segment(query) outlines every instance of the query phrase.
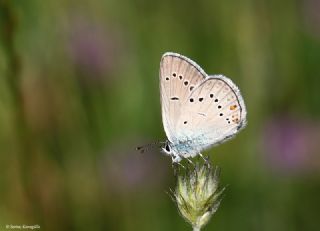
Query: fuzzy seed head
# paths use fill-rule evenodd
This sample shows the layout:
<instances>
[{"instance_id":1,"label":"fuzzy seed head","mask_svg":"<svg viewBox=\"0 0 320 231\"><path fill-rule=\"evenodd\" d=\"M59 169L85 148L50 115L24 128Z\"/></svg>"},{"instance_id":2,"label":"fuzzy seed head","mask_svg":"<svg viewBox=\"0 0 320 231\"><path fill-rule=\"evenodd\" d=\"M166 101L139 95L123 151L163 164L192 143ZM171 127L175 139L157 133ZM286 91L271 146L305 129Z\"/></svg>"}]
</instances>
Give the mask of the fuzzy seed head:
<instances>
[{"instance_id":1,"label":"fuzzy seed head","mask_svg":"<svg viewBox=\"0 0 320 231\"><path fill-rule=\"evenodd\" d=\"M195 228L199 229L208 223L211 217L217 210L219 206L221 200L221 196L225 188L218 190L219 182L219 168L217 167L213 168L212 166L207 163L203 164L199 164L197 163L194 169L187 169L183 172L184 171L178 171L177 178L177 185L175 190L173 194L176 203L181 214L187 222L188 222Z\"/></svg>"}]
</instances>

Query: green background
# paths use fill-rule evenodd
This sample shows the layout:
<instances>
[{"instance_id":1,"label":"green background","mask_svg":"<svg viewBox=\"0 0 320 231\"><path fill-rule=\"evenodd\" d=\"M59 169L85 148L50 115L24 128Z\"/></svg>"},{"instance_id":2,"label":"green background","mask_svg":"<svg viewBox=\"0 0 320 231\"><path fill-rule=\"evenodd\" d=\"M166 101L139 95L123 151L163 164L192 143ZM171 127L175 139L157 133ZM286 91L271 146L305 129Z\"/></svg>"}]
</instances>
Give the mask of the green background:
<instances>
[{"instance_id":1,"label":"green background","mask_svg":"<svg viewBox=\"0 0 320 231\"><path fill-rule=\"evenodd\" d=\"M320 180L320 90L320 2L315 0L292 1L288 0L200 1L157 1L137 0L133 1L35 0L0 0L0 230L5 230L5 224L41 225L41 230L153 230L191 230L190 226L184 222L166 192L175 185L170 158L153 149L142 155L135 151L136 146L158 140L165 140L161 119L158 75L160 58L164 52L173 51L190 57L211 74L221 73L229 77L239 86L248 109L248 126L232 140L208 151L213 163L221 167L221 185L228 185L224 198L218 211L204 230L275 230L319 230Z\"/></svg>"}]
</instances>

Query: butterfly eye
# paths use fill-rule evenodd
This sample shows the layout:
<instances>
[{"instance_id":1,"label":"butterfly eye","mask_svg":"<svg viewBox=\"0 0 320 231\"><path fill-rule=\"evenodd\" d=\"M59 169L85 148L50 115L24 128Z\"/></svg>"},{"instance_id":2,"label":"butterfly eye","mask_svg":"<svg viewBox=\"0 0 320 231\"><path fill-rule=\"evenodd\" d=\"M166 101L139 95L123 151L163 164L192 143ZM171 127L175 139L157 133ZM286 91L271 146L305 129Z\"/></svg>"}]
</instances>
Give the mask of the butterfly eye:
<instances>
[{"instance_id":1,"label":"butterfly eye","mask_svg":"<svg viewBox=\"0 0 320 231\"><path fill-rule=\"evenodd\" d=\"M176 73L171 74L174 76L172 77L176 77Z\"/></svg>"},{"instance_id":2,"label":"butterfly eye","mask_svg":"<svg viewBox=\"0 0 320 231\"><path fill-rule=\"evenodd\" d=\"M210 94L210 98L213 98L214 95L212 94Z\"/></svg>"},{"instance_id":3,"label":"butterfly eye","mask_svg":"<svg viewBox=\"0 0 320 231\"><path fill-rule=\"evenodd\" d=\"M170 152L170 148L168 144L165 145L165 150L168 152Z\"/></svg>"},{"instance_id":4,"label":"butterfly eye","mask_svg":"<svg viewBox=\"0 0 320 231\"><path fill-rule=\"evenodd\" d=\"M188 81L185 81L184 84L186 87L188 85Z\"/></svg>"},{"instance_id":5,"label":"butterfly eye","mask_svg":"<svg viewBox=\"0 0 320 231\"><path fill-rule=\"evenodd\" d=\"M179 74L179 78L181 81L183 77L180 75Z\"/></svg>"}]
</instances>

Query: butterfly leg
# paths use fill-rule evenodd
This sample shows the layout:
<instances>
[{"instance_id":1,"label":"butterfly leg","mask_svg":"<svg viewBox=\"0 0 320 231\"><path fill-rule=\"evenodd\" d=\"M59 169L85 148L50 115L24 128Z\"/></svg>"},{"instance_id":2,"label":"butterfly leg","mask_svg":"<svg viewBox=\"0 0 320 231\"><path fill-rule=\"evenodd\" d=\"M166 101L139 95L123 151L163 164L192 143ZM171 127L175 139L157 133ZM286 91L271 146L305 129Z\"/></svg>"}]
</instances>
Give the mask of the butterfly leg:
<instances>
[{"instance_id":1,"label":"butterfly leg","mask_svg":"<svg viewBox=\"0 0 320 231\"><path fill-rule=\"evenodd\" d=\"M186 159L189 163L190 164L194 167L195 165L189 157L186 157L180 154L178 155L181 161L181 159Z\"/></svg>"},{"instance_id":2,"label":"butterfly leg","mask_svg":"<svg viewBox=\"0 0 320 231\"><path fill-rule=\"evenodd\" d=\"M173 173L176 178L178 171L178 164L174 162L172 162Z\"/></svg>"},{"instance_id":3,"label":"butterfly leg","mask_svg":"<svg viewBox=\"0 0 320 231\"><path fill-rule=\"evenodd\" d=\"M191 164L194 168L195 165L189 157L184 158L190 163L188 164Z\"/></svg>"},{"instance_id":4,"label":"butterfly leg","mask_svg":"<svg viewBox=\"0 0 320 231\"><path fill-rule=\"evenodd\" d=\"M173 173L176 178L179 172L179 167L184 168L182 169L186 169L184 165L183 165L179 162L172 162Z\"/></svg>"},{"instance_id":5,"label":"butterfly leg","mask_svg":"<svg viewBox=\"0 0 320 231\"><path fill-rule=\"evenodd\" d=\"M172 156L172 166L174 169L174 173L175 175L178 166L179 166L185 169L185 168L180 162L182 158L181 156Z\"/></svg>"},{"instance_id":6,"label":"butterfly leg","mask_svg":"<svg viewBox=\"0 0 320 231\"><path fill-rule=\"evenodd\" d=\"M209 157L206 156L206 157L202 155L203 154L199 152L199 156L203 159L208 166L210 166Z\"/></svg>"}]
</instances>

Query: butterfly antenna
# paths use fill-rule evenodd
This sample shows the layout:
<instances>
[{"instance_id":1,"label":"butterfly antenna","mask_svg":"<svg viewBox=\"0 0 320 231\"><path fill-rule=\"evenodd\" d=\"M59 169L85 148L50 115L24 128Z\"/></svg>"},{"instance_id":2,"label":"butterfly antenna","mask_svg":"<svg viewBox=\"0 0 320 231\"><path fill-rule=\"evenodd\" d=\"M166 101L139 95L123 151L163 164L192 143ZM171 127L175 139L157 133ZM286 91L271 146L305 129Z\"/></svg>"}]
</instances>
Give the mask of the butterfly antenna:
<instances>
[{"instance_id":1,"label":"butterfly antenna","mask_svg":"<svg viewBox=\"0 0 320 231\"><path fill-rule=\"evenodd\" d=\"M157 141L141 146L139 146L135 149L141 153L144 153L154 148L159 148L166 142Z\"/></svg>"}]
</instances>

